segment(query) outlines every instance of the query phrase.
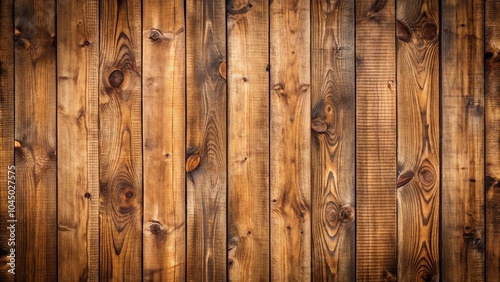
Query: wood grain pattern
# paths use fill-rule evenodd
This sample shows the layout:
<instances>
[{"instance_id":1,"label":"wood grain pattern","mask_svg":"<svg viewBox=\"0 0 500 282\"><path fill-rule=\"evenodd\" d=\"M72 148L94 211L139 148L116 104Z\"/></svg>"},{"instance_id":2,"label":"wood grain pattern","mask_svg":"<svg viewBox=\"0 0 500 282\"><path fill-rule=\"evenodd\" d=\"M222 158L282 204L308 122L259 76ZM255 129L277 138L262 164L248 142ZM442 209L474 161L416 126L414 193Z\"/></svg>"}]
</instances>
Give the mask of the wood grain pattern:
<instances>
[{"instance_id":1,"label":"wood grain pattern","mask_svg":"<svg viewBox=\"0 0 500 282\"><path fill-rule=\"evenodd\" d=\"M185 281L185 274L185 153L185 77L184 1L163 1L149 0L143 2L143 62L144 108L143 112L144 148L144 220L143 224L144 240L144 263L143 278L147 281Z\"/></svg>"},{"instance_id":2,"label":"wood grain pattern","mask_svg":"<svg viewBox=\"0 0 500 282\"><path fill-rule=\"evenodd\" d=\"M312 1L312 52L311 56L312 74L312 123L311 163L312 179L312 240L313 246L312 281L353 281L355 274L354 250L355 246L355 229L354 218L355 188L354 184L355 170L355 95L354 20L354 1L327 2L323 1Z\"/></svg>"},{"instance_id":3,"label":"wood grain pattern","mask_svg":"<svg viewBox=\"0 0 500 282\"><path fill-rule=\"evenodd\" d=\"M356 161L356 222L356 279L370 281L395 281L397 276L396 245L396 129L395 37L394 20L395 3L390 0L358 0L356 10Z\"/></svg>"},{"instance_id":4,"label":"wood grain pattern","mask_svg":"<svg viewBox=\"0 0 500 282\"><path fill-rule=\"evenodd\" d=\"M99 142L100 180L100 279L104 281L120 281L124 280L137 281L142 278L142 157L141 110L141 2L136 0L123 0L121 1L100 1L100 58L99 115L100 135Z\"/></svg>"},{"instance_id":5,"label":"wood grain pattern","mask_svg":"<svg viewBox=\"0 0 500 282\"><path fill-rule=\"evenodd\" d=\"M15 138L20 144L15 152L17 203L16 247L16 269L23 270L16 273L16 279L20 281L55 281L57 277L57 269L53 263L57 259L56 198L56 60L55 35L55 1L37 1L21 0L14 3L15 51Z\"/></svg>"},{"instance_id":6,"label":"wood grain pattern","mask_svg":"<svg viewBox=\"0 0 500 282\"><path fill-rule=\"evenodd\" d=\"M438 1L414 1L398 0L397 5L397 31L397 81L398 97L397 101L398 131L398 232L398 279L414 281L439 281L439 144L439 42L439 12ZM401 180L406 176L411 177L408 182Z\"/></svg>"},{"instance_id":7,"label":"wood grain pattern","mask_svg":"<svg viewBox=\"0 0 500 282\"><path fill-rule=\"evenodd\" d=\"M186 41L187 63L187 142L187 159L194 159L197 155L201 161L187 174L187 213L188 227L187 270L188 281L226 281L226 256L227 252L226 241L226 201L227 185L226 176L227 170L226 121L226 20L225 1L202 0L189 0L186 4L186 23L187 37Z\"/></svg>"},{"instance_id":8,"label":"wood grain pattern","mask_svg":"<svg viewBox=\"0 0 500 282\"><path fill-rule=\"evenodd\" d=\"M0 281L10 282L15 280L15 269L14 274L10 272L11 247L15 247L14 241L9 241L11 233L7 231L10 224L9 220L15 220L9 217L8 206L15 201L15 184L15 169L10 169L14 164L14 52L13 37L14 31L13 22L13 0L2 0L0 3L0 38L4 41L0 45L0 179L1 183L0 188L0 225L0 237ZM14 174L8 172L11 170Z\"/></svg>"},{"instance_id":9,"label":"wood grain pattern","mask_svg":"<svg viewBox=\"0 0 500 282\"><path fill-rule=\"evenodd\" d=\"M496 281L500 281L500 169L500 19L497 12L500 11L500 2L495 0L486 0L485 3L485 127L485 174L486 211L485 215L486 225L485 241L486 281L492 282Z\"/></svg>"},{"instance_id":10,"label":"wood grain pattern","mask_svg":"<svg viewBox=\"0 0 500 282\"><path fill-rule=\"evenodd\" d=\"M58 207L58 276L60 280L77 281L97 281L99 272L99 195L98 140L98 36L98 1L70 1L59 3L57 17L57 63L58 81L57 118L58 170Z\"/></svg>"},{"instance_id":11,"label":"wood grain pattern","mask_svg":"<svg viewBox=\"0 0 500 282\"><path fill-rule=\"evenodd\" d=\"M250 2L243 0L236 0L227 2L227 33L228 63L227 67L228 99L228 256L229 280L236 281L244 280L253 281L260 281L269 279L269 138L269 111L268 34L269 30L268 17L268 0L258 0Z\"/></svg>"},{"instance_id":12,"label":"wood grain pattern","mask_svg":"<svg viewBox=\"0 0 500 282\"><path fill-rule=\"evenodd\" d=\"M444 0L441 7L442 11L441 79L442 151L442 188L441 245L442 277L443 281L484 281L484 275L484 134L483 130L484 124L484 63L483 0Z\"/></svg>"},{"instance_id":13,"label":"wood grain pattern","mask_svg":"<svg viewBox=\"0 0 500 282\"><path fill-rule=\"evenodd\" d=\"M311 278L311 229L310 140L311 135L310 122L310 15L310 2L294 0L276 0L270 4L270 84L272 89L270 100L270 183L271 213L270 217L271 247L271 281L305 281Z\"/></svg>"}]
</instances>

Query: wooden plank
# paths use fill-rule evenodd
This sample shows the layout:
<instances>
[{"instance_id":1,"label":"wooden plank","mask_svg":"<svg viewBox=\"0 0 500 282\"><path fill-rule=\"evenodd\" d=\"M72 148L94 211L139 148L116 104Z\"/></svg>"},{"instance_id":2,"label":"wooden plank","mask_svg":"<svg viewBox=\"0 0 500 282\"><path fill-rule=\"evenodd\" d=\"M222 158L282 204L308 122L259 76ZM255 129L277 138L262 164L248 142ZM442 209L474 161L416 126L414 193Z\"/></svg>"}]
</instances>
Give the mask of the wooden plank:
<instances>
[{"instance_id":1,"label":"wooden plank","mask_svg":"<svg viewBox=\"0 0 500 282\"><path fill-rule=\"evenodd\" d=\"M228 82L228 256L229 280L237 281L241 280L260 281L269 279L269 165L269 90L268 55L269 39L268 11L269 5L268 0L257 0L250 3L242 0L236 0L227 2L228 16L227 22Z\"/></svg>"},{"instance_id":2,"label":"wooden plank","mask_svg":"<svg viewBox=\"0 0 500 282\"><path fill-rule=\"evenodd\" d=\"M311 144L312 164L312 241L313 245L312 268L312 281L354 281L355 271L354 249L355 240L354 207L355 199L354 170L355 156L355 86L354 30L355 26L354 1L341 0L336 2L312 1L312 49L311 53L312 77L312 140Z\"/></svg>"},{"instance_id":3,"label":"wooden plank","mask_svg":"<svg viewBox=\"0 0 500 282\"><path fill-rule=\"evenodd\" d=\"M226 176L227 170L226 121L226 17L225 2L208 0L203 1L189 0L187 4L186 26L187 34L186 46L187 58L187 121L187 161L189 165L187 176L187 192L188 240L187 257L188 281L226 281L226 256L227 252L226 241L226 201L227 185Z\"/></svg>"},{"instance_id":4,"label":"wooden plank","mask_svg":"<svg viewBox=\"0 0 500 282\"><path fill-rule=\"evenodd\" d=\"M420 281L439 281L439 142L439 45L438 38L439 16L439 4L437 0L426 1L422 0L418 1L398 0L397 5L397 21L396 25L397 45L397 81L398 97L397 101L398 131L398 177L397 182L398 194L398 280L413 279Z\"/></svg>"},{"instance_id":5,"label":"wooden plank","mask_svg":"<svg viewBox=\"0 0 500 282\"><path fill-rule=\"evenodd\" d=\"M15 30L15 137L18 142L15 153L17 204L16 245L16 279L20 281L55 281L57 277L57 270L53 262L57 261L56 196L56 92L55 1L37 1L21 0L14 3Z\"/></svg>"},{"instance_id":6,"label":"wooden plank","mask_svg":"<svg viewBox=\"0 0 500 282\"><path fill-rule=\"evenodd\" d=\"M484 11L483 0L443 0L441 8L442 12L441 69L441 91L442 138L441 159L442 182L441 251L442 279L446 281L484 281L484 275L484 144L484 52Z\"/></svg>"},{"instance_id":7,"label":"wooden plank","mask_svg":"<svg viewBox=\"0 0 500 282\"><path fill-rule=\"evenodd\" d=\"M270 78L272 90L270 100L271 104L270 111L270 193L271 203L270 225L271 239L271 281L305 281L311 279L311 196L310 145L311 141L310 116L311 109L310 104L310 1L277 0L270 3Z\"/></svg>"},{"instance_id":8,"label":"wooden plank","mask_svg":"<svg viewBox=\"0 0 500 282\"><path fill-rule=\"evenodd\" d=\"M0 179L1 183L0 188L0 230L3 230L0 234L0 281L14 281L16 269L15 268L16 253L10 250L15 248L15 241L10 239L11 232L7 229L11 224L10 220L15 220L15 213L12 213L14 205L16 204L14 153L14 53L13 36L14 32L13 9L13 0L2 0L0 3L0 36L3 42L0 46ZM14 260L10 266L11 258Z\"/></svg>"},{"instance_id":9,"label":"wooden plank","mask_svg":"<svg viewBox=\"0 0 500 282\"><path fill-rule=\"evenodd\" d=\"M500 19L497 14L500 9L500 2L495 0L486 0L485 3L485 98L485 122L486 126L485 135L485 174L486 212L485 216L486 224L486 231L485 236L486 240L485 253L486 267L485 271L486 281L500 281L500 170Z\"/></svg>"},{"instance_id":10,"label":"wooden plank","mask_svg":"<svg viewBox=\"0 0 500 282\"><path fill-rule=\"evenodd\" d=\"M356 276L358 280L371 281L395 280L397 264L396 257L396 107L396 98L395 31L394 18L395 5L393 0L358 0L356 8L356 149L356 206L357 210L356 243Z\"/></svg>"},{"instance_id":11,"label":"wooden plank","mask_svg":"<svg viewBox=\"0 0 500 282\"><path fill-rule=\"evenodd\" d=\"M144 92L143 112L144 148L144 251L143 278L147 281L185 281L185 274L185 131L185 44L184 21L184 1L148 0L143 2L143 50L144 74L143 78Z\"/></svg>"},{"instance_id":12,"label":"wooden plank","mask_svg":"<svg viewBox=\"0 0 500 282\"><path fill-rule=\"evenodd\" d=\"M99 114L100 136L99 140L100 202L100 279L105 281L110 280L126 280L137 281L142 278L142 201L142 147L141 122L141 2L137 0L124 0L120 1L100 1L100 59Z\"/></svg>"},{"instance_id":13,"label":"wooden plank","mask_svg":"<svg viewBox=\"0 0 500 282\"><path fill-rule=\"evenodd\" d=\"M84 2L70 1L59 3L57 17L57 45L58 97L57 128L58 160L59 164L57 169L58 181L58 273L59 279L75 281L97 281L99 272L99 195L98 140L98 57L99 40L98 27L98 0Z\"/></svg>"}]
</instances>

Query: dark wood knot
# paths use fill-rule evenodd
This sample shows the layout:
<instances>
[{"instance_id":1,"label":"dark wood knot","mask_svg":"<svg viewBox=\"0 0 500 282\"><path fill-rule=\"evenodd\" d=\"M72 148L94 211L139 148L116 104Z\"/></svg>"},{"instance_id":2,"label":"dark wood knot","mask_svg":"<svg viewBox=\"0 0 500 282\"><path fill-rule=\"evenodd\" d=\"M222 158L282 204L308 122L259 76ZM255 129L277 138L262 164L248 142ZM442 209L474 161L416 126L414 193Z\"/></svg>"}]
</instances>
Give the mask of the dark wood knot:
<instances>
[{"instance_id":1,"label":"dark wood knot","mask_svg":"<svg viewBox=\"0 0 500 282\"><path fill-rule=\"evenodd\" d=\"M109 82L112 87L117 88L123 83L124 79L124 75L122 71L118 70L114 70L109 76Z\"/></svg>"},{"instance_id":2,"label":"dark wood knot","mask_svg":"<svg viewBox=\"0 0 500 282\"><path fill-rule=\"evenodd\" d=\"M149 226L149 230L150 230L152 234L158 235L159 234L163 231L163 229L162 225L158 222L154 222Z\"/></svg>"},{"instance_id":3,"label":"dark wood knot","mask_svg":"<svg viewBox=\"0 0 500 282\"><path fill-rule=\"evenodd\" d=\"M400 21L397 21L396 30L396 35L398 39L404 42L409 42L412 36L409 27Z\"/></svg>"},{"instance_id":4,"label":"dark wood knot","mask_svg":"<svg viewBox=\"0 0 500 282\"><path fill-rule=\"evenodd\" d=\"M403 187L404 186L411 181L414 176L414 173L411 171L406 171L399 176L397 180L397 188Z\"/></svg>"},{"instance_id":5,"label":"dark wood knot","mask_svg":"<svg viewBox=\"0 0 500 282\"><path fill-rule=\"evenodd\" d=\"M429 23L424 24L421 30L422 34L422 37L427 40L433 40L437 38L438 30L437 26L436 24L432 22L427 22Z\"/></svg>"},{"instance_id":6,"label":"dark wood knot","mask_svg":"<svg viewBox=\"0 0 500 282\"><path fill-rule=\"evenodd\" d=\"M338 218L340 222L344 223L348 223L353 221L354 219L355 211L354 207L350 204L345 204L347 205L342 206L338 214Z\"/></svg>"}]
</instances>

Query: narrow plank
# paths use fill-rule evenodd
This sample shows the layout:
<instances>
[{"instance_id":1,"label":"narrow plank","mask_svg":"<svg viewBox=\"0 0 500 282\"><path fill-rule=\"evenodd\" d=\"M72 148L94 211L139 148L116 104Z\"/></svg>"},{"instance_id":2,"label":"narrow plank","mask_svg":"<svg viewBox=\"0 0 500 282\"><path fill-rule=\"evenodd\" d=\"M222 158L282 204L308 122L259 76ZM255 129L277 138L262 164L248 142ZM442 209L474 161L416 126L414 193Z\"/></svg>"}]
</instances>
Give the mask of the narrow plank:
<instances>
[{"instance_id":1,"label":"narrow plank","mask_svg":"<svg viewBox=\"0 0 500 282\"><path fill-rule=\"evenodd\" d=\"M15 138L18 143L15 150L17 202L16 247L16 279L20 281L57 281L57 267L54 267L54 261L57 261L57 254L56 177L56 79L55 8L55 1L39 1L21 0L14 3L15 39Z\"/></svg>"},{"instance_id":2,"label":"narrow plank","mask_svg":"<svg viewBox=\"0 0 500 282\"><path fill-rule=\"evenodd\" d=\"M311 108L310 103L310 2L294 0L275 0L270 3L270 83L272 90L270 94L270 192L271 204L270 208L271 256L271 281L308 281L311 277L311 199L310 166L311 162L310 147L311 140L310 117Z\"/></svg>"},{"instance_id":3,"label":"narrow plank","mask_svg":"<svg viewBox=\"0 0 500 282\"><path fill-rule=\"evenodd\" d=\"M427 281L439 281L439 139L439 42L438 38L439 16L439 0L421 1L398 0L396 14L397 56L397 81L398 97L397 101L398 131L397 182L398 194L398 280Z\"/></svg>"},{"instance_id":4,"label":"narrow plank","mask_svg":"<svg viewBox=\"0 0 500 282\"><path fill-rule=\"evenodd\" d=\"M227 67L228 99L228 269L229 280L237 281L241 280L256 281L269 280L269 248L269 111L268 34L269 30L268 15L269 4L267 0L257 0L250 3L242 0L236 0L227 2L227 41L228 63Z\"/></svg>"},{"instance_id":5,"label":"narrow plank","mask_svg":"<svg viewBox=\"0 0 500 282\"><path fill-rule=\"evenodd\" d=\"M137 0L123 0L121 1L100 1L100 38L99 118L100 134L99 143L100 227L100 279L104 281L121 281L125 280L138 281L142 278L142 145L141 126L141 2Z\"/></svg>"},{"instance_id":6,"label":"narrow plank","mask_svg":"<svg viewBox=\"0 0 500 282\"><path fill-rule=\"evenodd\" d=\"M226 281L226 256L227 252L226 241L226 214L227 186L226 175L227 171L226 112L227 101L226 96L226 18L225 1L202 0L187 0L186 21L187 38L186 42L187 62L187 138L186 142L188 162L186 181L187 185L188 246L187 257L188 281Z\"/></svg>"},{"instance_id":7,"label":"narrow plank","mask_svg":"<svg viewBox=\"0 0 500 282\"><path fill-rule=\"evenodd\" d=\"M59 164L57 169L58 181L58 275L59 279L75 281L97 281L99 272L99 192L98 149L98 54L99 43L98 24L98 0L81 2L69 1L59 3L57 12L57 45L58 97L57 128L58 160Z\"/></svg>"},{"instance_id":8,"label":"narrow plank","mask_svg":"<svg viewBox=\"0 0 500 282\"><path fill-rule=\"evenodd\" d=\"M442 138L441 159L442 183L441 250L442 280L447 281L484 281L484 275L484 131L484 29L484 4L482 0L443 0L441 8L442 12L441 69L441 92Z\"/></svg>"},{"instance_id":9,"label":"narrow plank","mask_svg":"<svg viewBox=\"0 0 500 282\"><path fill-rule=\"evenodd\" d=\"M486 267L485 271L486 275L486 281L494 282L500 280L500 169L500 20L497 13L500 9L500 2L495 0L485 0L485 66L485 122L486 126L485 135L485 174L486 212L485 216L486 224L486 231L485 235L486 239L485 253Z\"/></svg>"},{"instance_id":10,"label":"narrow plank","mask_svg":"<svg viewBox=\"0 0 500 282\"><path fill-rule=\"evenodd\" d=\"M356 279L364 281L395 281L397 276L396 245L396 95L395 35L394 20L395 3L391 0L357 0L356 5L356 145L356 222Z\"/></svg>"},{"instance_id":11,"label":"narrow plank","mask_svg":"<svg viewBox=\"0 0 500 282\"><path fill-rule=\"evenodd\" d=\"M311 165L312 201L312 281L355 281L355 262L354 258L355 238L354 210L355 198L355 167L355 81L354 32L355 26L354 1L341 0L336 2L312 1L312 49L311 53L312 77L312 138L311 147L312 161Z\"/></svg>"},{"instance_id":12,"label":"narrow plank","mask_svg":"<svg viewBox=\"0 0 500 282\"><path fill-rule=\"evenodd\" d=\"M16 202L14 155L14 53L13 36L14 32L13 23L13 0L2 0L0 3L0 36L3 42L0 46L0 180L2 184L0 186L0 230L3 230L0 234L0 281L14 281L16 269L14 264L10 265L12 259L17 259L12 254L11 249L15 249L15 241L11 240L9 241L11 233L7 228L10 227L10 220L15 220L15 213L10 213L9 205L14 205Z\"/></svg>"},{"instance_id":13,"label":"narrow plank","mask_svg":"<svg viewBox=\"0 0 500 282\"><path fill-rule=\"evenodd\" d=\"M144 73L143 77L144 93L143 111L144 153L144 220L143 224L144 236L144 249L143 278L147 281L185 281L185 133L185 44L184 21L184 2L180 0L173 1L159 0L148 0L143 2L143 63Z\"/></svg>"}]
</instances>

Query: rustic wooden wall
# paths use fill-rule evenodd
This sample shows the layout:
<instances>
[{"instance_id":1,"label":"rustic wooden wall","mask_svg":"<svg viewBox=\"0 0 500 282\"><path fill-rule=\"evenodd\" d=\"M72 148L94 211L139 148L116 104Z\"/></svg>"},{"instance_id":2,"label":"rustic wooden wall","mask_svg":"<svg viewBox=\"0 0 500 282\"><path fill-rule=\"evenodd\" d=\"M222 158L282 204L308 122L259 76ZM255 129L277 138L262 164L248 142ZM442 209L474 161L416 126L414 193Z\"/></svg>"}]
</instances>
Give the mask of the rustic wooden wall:
<instances>
[{"instance_id":1,"label":"rustic wooden wall","mask_svg":"<svg viewBox=\"0 0 500 282\"><path fill-rule=\"evenodd\" d=\"M500 281L500 21L498 0L84 0L0 0L0 262L0 281L373 281ZM15 184L15 213L8 212L12 192ZM15 275L9 272L11 260L15 260ZM15 224L15 239L7 227Z\"/></svg>"}]
</instances>

